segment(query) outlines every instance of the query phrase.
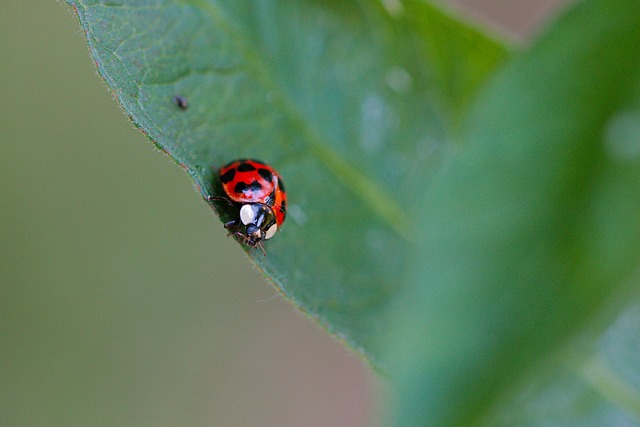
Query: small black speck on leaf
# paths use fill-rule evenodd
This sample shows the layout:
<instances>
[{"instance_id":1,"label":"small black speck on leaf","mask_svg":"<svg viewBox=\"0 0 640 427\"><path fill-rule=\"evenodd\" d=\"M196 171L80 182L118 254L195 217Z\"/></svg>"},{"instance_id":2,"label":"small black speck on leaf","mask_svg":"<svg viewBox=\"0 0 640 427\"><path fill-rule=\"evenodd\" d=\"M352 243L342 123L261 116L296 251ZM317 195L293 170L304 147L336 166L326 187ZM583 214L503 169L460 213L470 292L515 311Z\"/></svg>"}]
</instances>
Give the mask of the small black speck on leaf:
<instances>
[{"instance_id":1,"label":"small black speck on leaf","mask_svg":"<svg viewBox=\"0 0 640 427\"><path fill-rule=\"evenodd\" d=\"M172 102L177 105L180 109L185 110L189 107L187 99L185 97L178 95L177 95L173 97Z\"/></svg>"}]
</instances>

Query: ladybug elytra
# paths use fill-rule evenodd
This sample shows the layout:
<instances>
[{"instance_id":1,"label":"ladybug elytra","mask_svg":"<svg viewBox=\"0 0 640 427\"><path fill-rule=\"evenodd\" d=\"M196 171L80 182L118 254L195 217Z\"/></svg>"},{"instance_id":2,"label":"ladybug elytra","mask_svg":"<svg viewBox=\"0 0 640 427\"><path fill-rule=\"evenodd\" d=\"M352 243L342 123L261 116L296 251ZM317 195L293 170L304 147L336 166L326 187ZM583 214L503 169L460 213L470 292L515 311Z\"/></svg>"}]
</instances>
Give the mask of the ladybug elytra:
<instances>
[{"instance_id":1,"label":"ladybug elytra","mask_svg":"<svg viewBox=\"0 0 640 427\"><path fill-rule=\"evenodd\" d=\"M220 169L219 176L221 184L230 204L238 208L238 218L226 223L225 227L237 236L242 238L244 243L254 248L259 246L262 250L262 241L270 239L284 222L286 214L287 199L282 178L272 167L258 160L246 159L240 159L231 162Z\"/></svg>"}]
</instances>

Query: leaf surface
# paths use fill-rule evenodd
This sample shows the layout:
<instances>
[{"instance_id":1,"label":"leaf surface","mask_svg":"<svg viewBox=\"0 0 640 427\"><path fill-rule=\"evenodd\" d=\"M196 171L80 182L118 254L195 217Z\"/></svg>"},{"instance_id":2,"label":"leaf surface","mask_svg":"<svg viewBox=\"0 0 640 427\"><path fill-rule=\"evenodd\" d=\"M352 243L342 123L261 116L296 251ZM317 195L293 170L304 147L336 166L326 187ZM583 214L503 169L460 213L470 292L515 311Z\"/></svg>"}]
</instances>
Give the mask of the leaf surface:
<instances>
[{"instance_id":1,"label":"leaf surface","mask_svg":"<svg viewBox=\"0 0 640 427\"><path fill-rule=\"evenodd\" d=\"M424 186L423 178L439 163L438 151L449 143L450 124L479 85L506 54L504 47L426 4L410 1L397 10L376 2L298 1L131 0L123 1L68 0L77 12L99 71L133 122L156 144L187 170L205 196L220 195L215 179L217 169L231 160L245 157L261 159L273 165L283 176L289 199L288 217L283 229L266 244L267 258L258 251L249 251L254 261L285 295L329 329L374 361L379 357L373 343L384 327L383 309L402 286L402 275L415 249L412 243L415 220L411 213ZM468 89L453 103L447 101L448 88L455 84L442 70L460 70L451 79L464 79ZM450 51L442 47L464 28L467 42ZM171 101L177 95L185 98L190 108L182 110ZM216 204L223 220L229 217L223 203Z\"/></svg>"}]
</instances>

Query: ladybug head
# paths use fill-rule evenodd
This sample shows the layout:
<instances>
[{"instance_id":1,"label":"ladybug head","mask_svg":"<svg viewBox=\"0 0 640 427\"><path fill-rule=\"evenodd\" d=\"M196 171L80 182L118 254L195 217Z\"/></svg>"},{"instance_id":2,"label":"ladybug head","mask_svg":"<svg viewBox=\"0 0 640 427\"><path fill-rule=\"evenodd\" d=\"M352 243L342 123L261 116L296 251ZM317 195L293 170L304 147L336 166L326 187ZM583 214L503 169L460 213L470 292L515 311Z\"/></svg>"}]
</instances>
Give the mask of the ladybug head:
<instances>
[{"instance_id":1,"label":"ladybug head","mask_svg":"<svg viewBox=\"0 0 640 427\"><path fill-rule=\"evenodd\" d=\"M255 247L263 240L269 239L274 235L277 230L277 226L275 216L272 209L267 205L259 203L250 203L242 206L240 210L240 221L245 225L247 242L251 246Z\"/></svg>"}]
</instances>

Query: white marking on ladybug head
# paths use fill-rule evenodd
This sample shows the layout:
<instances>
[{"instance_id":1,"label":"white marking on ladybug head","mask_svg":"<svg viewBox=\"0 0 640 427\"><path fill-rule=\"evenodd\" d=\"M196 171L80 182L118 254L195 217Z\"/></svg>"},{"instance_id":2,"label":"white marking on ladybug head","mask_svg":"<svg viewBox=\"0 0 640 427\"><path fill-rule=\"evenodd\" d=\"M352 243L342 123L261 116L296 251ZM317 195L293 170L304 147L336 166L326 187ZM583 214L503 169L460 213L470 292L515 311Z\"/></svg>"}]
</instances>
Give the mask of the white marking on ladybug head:
<instances>
[{"instance_id":1,"label":"white marking on ladybug head","mask_svg":"<svg viewBox=\"0 0 640 427\"><path fill-rule=\"evenodd\" d=\"M278 226L277 228L277 224L274 223L273 225L266 230L264 239L270 239L276 233Z\"/></svg>"},{"instance_id":2,"label":"white marking on ladybug head","mask_svg":"<svg viewBox=\"0 0 640 427\"><path fill-rule=\"evenodd\" d=\"M254 208L253 210L253 206L249 204L246 204L241 207L240 212L240 216L241 222L245 225L254 223L256 214Z\"/></svg>"}]
</instances>

